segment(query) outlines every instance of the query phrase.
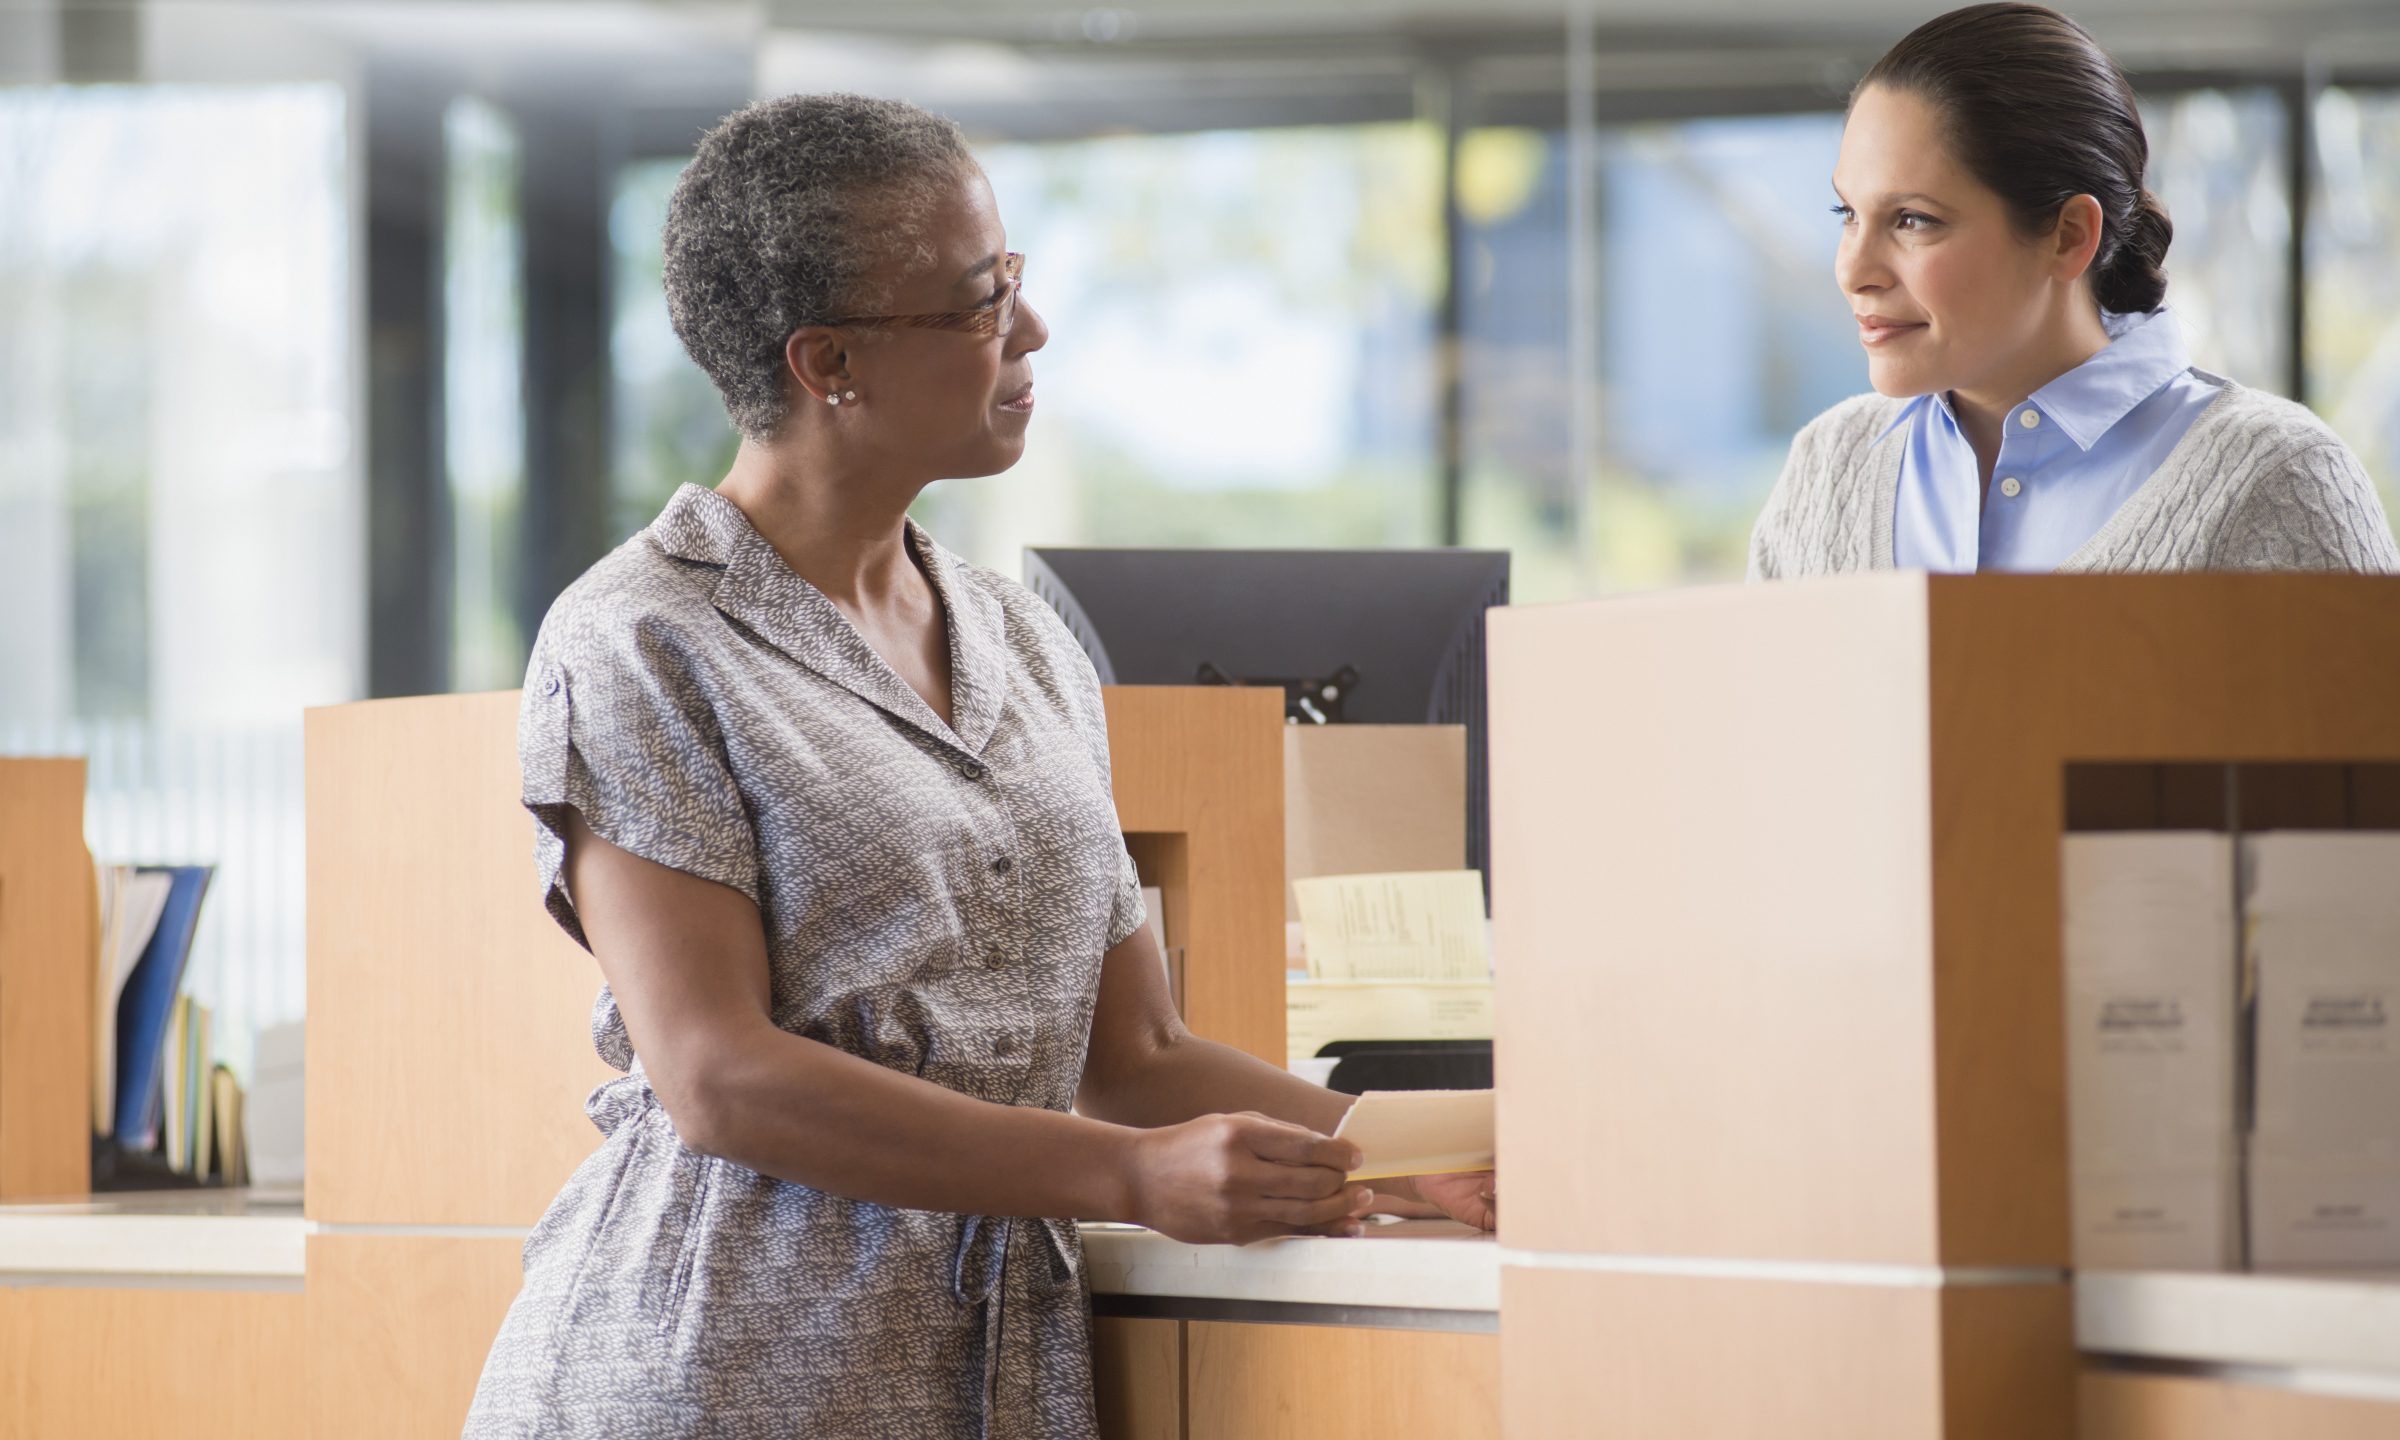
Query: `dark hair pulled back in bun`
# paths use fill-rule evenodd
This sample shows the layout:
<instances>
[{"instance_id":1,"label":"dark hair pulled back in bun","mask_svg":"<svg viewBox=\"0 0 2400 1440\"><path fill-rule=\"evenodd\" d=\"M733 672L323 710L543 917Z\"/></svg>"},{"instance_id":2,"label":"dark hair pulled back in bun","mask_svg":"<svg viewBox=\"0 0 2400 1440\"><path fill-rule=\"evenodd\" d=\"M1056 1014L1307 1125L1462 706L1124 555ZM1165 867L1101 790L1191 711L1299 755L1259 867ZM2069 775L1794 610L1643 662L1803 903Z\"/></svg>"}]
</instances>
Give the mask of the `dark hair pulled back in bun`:
<instances>
[{"instance_id":1,"label":"dark hair pulled back in bun","mask_svg":"<svg viewBox=\"0 0 2400 1440\"><path fill-rule=\"evenodd\" d=\"M2142 184L2149 151L2134 94L2121 69L2081 26L2056 11L2030 3L1978 4L1937 17L1907 35L1866 73L1853 95L1876 85L1924 99L1939 115L1945 138L1966 169L2004 199L2021 234L2048 234L2067 200L2088 193L2102 210L2102 238L2089 276L2099 306L2117 312L2151 311L2163 303L2167 282L2164 262L2174 230L2165 208Z\"/></svg>"}]
</instances>

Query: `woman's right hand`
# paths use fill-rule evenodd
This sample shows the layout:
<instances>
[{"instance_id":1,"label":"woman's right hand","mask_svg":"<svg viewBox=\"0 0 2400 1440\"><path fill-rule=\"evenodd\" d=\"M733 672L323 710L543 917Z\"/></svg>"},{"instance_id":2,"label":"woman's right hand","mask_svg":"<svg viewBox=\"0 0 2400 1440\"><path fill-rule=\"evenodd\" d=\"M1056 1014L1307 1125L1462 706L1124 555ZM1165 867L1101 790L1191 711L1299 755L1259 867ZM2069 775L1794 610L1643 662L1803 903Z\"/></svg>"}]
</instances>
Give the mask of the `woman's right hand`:
<instances>
[{"instance_id":1,"label":"woman's right hand","mask_svg":"<svg viewBox=\"0 0 2400 1440\"><path fill-rule=\"evenodd\" d=\"M1346 1182L1347 1173L1361 1162L1356 1146L1256 1112L1208 1115L1182 1124L1139 1132L1133 1141L1130 1181L1132 1220L1186 1243L1245 1243L1264 1238L1296 1234L1355 1235L1374 1197L1370 1189Z\"/></svg>"}]
</instances>

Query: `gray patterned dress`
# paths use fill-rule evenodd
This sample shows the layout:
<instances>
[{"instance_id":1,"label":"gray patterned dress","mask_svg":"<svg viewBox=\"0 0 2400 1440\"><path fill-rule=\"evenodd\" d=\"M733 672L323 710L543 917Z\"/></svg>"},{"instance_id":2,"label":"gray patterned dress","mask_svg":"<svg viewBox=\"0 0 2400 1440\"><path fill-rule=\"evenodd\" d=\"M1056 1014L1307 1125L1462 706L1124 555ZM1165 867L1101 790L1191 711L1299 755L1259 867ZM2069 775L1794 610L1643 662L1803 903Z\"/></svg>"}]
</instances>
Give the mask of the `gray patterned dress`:
<instances>
[{"instance_id":1,"label":"gray patterned dress","mask_svg":"<svg viewBox=\"0 0 2400 1440\"><path fill-rule=\"evenodd\" d=\"M519 724L525 803L538 819L537 857L549 911L580 942L584 937L561 871L566 809L624 850L740 890L758 903L772 972L773 1018L784 1029L989 1102L1066 1109L1083 1067L1102 954L1141 923L1141 897L1112 806L1102 700L1088 661L1046 606L1008 579L963 564L911 525L907 537L945 605L950 633L954 721L946 725L722 495L685 485L651 526L592 568L553 605L533 649ZM598 1052L625 1074L598 1087L585 1108L607 1139L573 1175L524 1245L524 1283L490 1352L464 1433L470 1437L834 1437L1082 1440L1095 1434L1080 1245L1073 1224L909 1210L850 1200L686 1150L647 1084L605 987L591 1017Z\"/></svg>"}]
</instances>

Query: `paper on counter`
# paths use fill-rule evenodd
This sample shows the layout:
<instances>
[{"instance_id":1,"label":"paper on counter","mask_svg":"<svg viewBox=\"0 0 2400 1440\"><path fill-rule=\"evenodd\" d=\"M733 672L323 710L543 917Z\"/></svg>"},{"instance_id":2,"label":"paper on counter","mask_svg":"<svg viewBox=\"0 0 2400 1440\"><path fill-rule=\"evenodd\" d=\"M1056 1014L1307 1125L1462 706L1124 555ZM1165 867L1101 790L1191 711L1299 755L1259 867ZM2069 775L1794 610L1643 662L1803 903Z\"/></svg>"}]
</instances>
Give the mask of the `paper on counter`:
<instances>
[{"instance_id":1,"label":"paper on counter","mask_svg":"<svg viewBox=\"0 0 2400 1440\"><path fill-rule=\"evenodd\" d=\"M1489 945L1481 876L1472 870L1321 877L1294 881L1310 975L1326 980L1484 980L1490 976Z\"/></svg>"},{"instance_id":2,"label":"paper on counter","mask_svg":"<svg viewBox=\"0 0 2400 1440\"><path fill-rule=\"evenodd\" d=\"M1287 1054L1292 1058L1315 1057L1326 1043L1344 1040L1490 1040L1494 1034L1493 986L1489 980L1419 982L1333 981L1293 979L1286 984Z\"/></svg>"},{"instance_id":3,"label":"paper on counter","mask_svg":"<svg viewBox=\"0 0 2400 1440\"><path fill-rule=\"evenodd\" d=\"M1496 1158L1493 1090L1462 1091L1369 1091L1350 1106L1334 1136L1352 1141L1362 1151L1362 1164L1348 1178L1361 1180L1493 1169Z\"/></svg>"}]
</instances>

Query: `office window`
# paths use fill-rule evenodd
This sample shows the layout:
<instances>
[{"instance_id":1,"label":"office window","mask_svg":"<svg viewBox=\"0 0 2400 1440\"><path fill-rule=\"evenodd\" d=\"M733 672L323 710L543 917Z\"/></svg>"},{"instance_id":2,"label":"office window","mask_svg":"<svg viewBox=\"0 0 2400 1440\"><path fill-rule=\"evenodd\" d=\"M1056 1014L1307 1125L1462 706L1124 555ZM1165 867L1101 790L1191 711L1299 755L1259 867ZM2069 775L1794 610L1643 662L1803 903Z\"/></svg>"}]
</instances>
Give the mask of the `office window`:
<instances>
[{"instance_id":1,"label":"office window","mask_svg":"<svg viewBox=\"0 0 2400 1440\"><path fill-rule=\"evenodd\" d=\"M714 484L725 474L739 441L714 387L686 355L672 329L663 293L661 237L669 200L684 158L639 161L620 170L609 216L613 290L610 360L612 375L612 540L629 536L651 522L680 483Z\"/></svg>"},{"instance_id":2,"label":"office window","mask_svg":"<svg viewBox=\"0 0 2400 1440\"><path fill-rule=\"evenodd\" d=\"M2148 184L2167 208L2176 228L2166 263L2169 274L2168 304L2182 324L2195 365L2279 394L2289 388L2290 362L2288 336L2290 215L2287 111L2272 89L2233 90L2205 89L2153 97L2141 107L2152 154Z\"/></svg>"},{"instance_id":3,"label":"office window","mask_svg":"<svg viewBox=\"0 0 2400 1440\"><path fill-rule=\"evenodd\" d=\"M1029 543L1148 545L1415 545L1435 542L1433 310L1440 282L1440 151L1430 126L1400 124L1229 131L984 147L983 151L1013 246L1028 253L1026 295L1051 325L1052 341L1035 362L1041 406L1023 464L1005 478L936 487L923 503L926 522L972 557L1015 573L1019 549Z\"/></svg>"},{"instance_id":4,"label":"office window","mask_svg":"<svg viewBox=\"0 0 2400 1440\"><path fill-rule=\"evenodd\" d=\"M1006 476L937 483L919 503L918 518L965 556L1014 575L1030 543L1360 545L1433 543L1435 538L1433 309L1440 279L1439 141L1427 126L1379 124L979 146L1014 247L1028 253L1026 297L1050 325L1051 343L1034 361L1040 403L1024 460ZM718 478L734 444L713 391L676 346L658 290L658 233L679 161L629 167L619 186L611 229L618 274L616 475L621 530L644 524L677 482Z\"/></svg>"},{"instance_id":5,"label":"office window","mask_svg":"<svg viewBox=\"0 0 2400 1440\"><path fill-rule=\"evenodd\" d=\"M191 992L220 1009L223 1056L246 1068L250 1027L298 1016L302 1001L300 708L355 698L364 671L361 461L354 443L353 288L346 105L336 85L0 87L0 752L88 756L87 839L99 859L204 862L217 866L188 973Z\"/></svg>"},{"instance_id":6,"label":"office window","mask_svg":"<svg viewBox=\"0 0 2400 1440\"><path fill-rule=\"evenodd\" d=\"M452 102L445 114L444 328L445 446L451 514L452 608L451 687L463 691L509 688L520 681L525 667L525 643L513 604L520 567L520 528L525 478L524 394L520 376L523 341L523 234L520 220L521 156L513 122L497 107L472 98Z\"/></svg>"},{"instance_id":7,"label":"office window","mask_svg":"<svg viewBox=\"0 0 2400 1440\"><path fill-rule=\"evenodd\" d=\"M1467 325L1472 426L1465 540L1516 551L1515 593L1528 601L1741 576L1750 528L1798 428L1827 406L1866 387L1853 324L1831 273L1838 228L1827 210L1841 117L1807 113L1604 127L1597 138L1598 473L1582 479L1566 474L1566 148L1563 133L1473 136L1462 166L1462 203L1483 184L1482 166L1503 167L1522 179L1492 188L1507 204L1470 203Z\"/></svg>"},{"instance_id":8,"label":"office window","mask_svg":"<svg viewBox=\"0 0 2400 1440\"><path fill-rule=\"evenodd\" d=\"M2307 371L2312 405L2358 454L2378 483L2388 513L2400 514L2400 91L2335 88L2323 92L2316 108L2317 172L2313 180L2308 237Z\"/></svg>"}]
</instances>

